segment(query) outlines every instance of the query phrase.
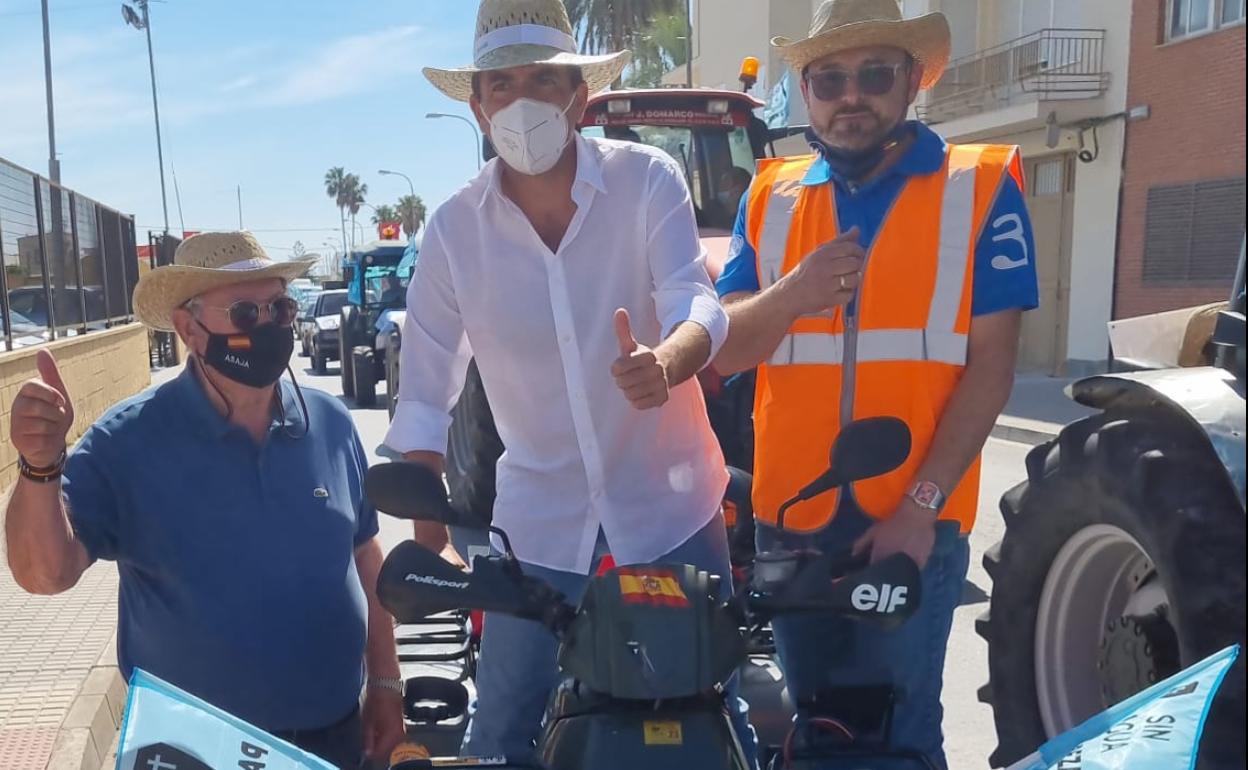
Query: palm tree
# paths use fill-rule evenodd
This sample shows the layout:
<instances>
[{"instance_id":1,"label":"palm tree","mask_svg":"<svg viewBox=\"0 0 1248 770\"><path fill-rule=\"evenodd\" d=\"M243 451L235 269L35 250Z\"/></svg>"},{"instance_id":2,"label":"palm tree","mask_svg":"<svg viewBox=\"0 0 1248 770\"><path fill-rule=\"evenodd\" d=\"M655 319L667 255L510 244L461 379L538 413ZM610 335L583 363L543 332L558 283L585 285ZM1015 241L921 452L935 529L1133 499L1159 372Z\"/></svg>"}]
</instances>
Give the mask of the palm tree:
<instances>
[{"instance_id":1,"label":"palm tree","mask_svg":"<svg viewBox=\"0 0 1248 770\"><path fill-rule=\"evenodd\" d=\"M686 65L689 49L687 43L686 15L682 12L657 14L639 36L634 39L631 46L633 54L626 85L635 88L652 88L660 86L663 78L668 72Z\"/></svg>"},{"instance_id":2,"label":"palm tree","mask_svg":"<svg viewBox=\"0 0 1248 770\"><path fill-rule=\"evenodd\" d=\"M398 203L397 212L405 234L410 238L417 233L426 220L426 207L419 195L406 195L401 197Z\"/></svg>"},{"instance_id":3,"label":"palm tree","mask_svg":"<svg viewBox=\"0 0 1248 770\"><path fill-rule=\"evenodd\" d=\"M342 190L339 199L339 205L345 209L350 215L353 227L352 234L352 242L354 245L356 218L362 206L366 201L366 197L368 190L367 184L362 183L358 176L352 173L344 177Z\"/></svg>"},{"instance_id":4,"label":"palm tree","mask_svg":"<svg viewBox=\"0 0 1248 770\"><path fill-rule=\"evenodd\" d=\"M327 171L324 180L325 188L327 196L334 200L340 211L340 222L342 233L343 248L345 253L347 246L347 240L345 226L345 206L343 202L347 174L343 167L333 167Z\"/></svg>"},{"instance_id":5,"label":"palm tree","mask_svg":"<svg viewBox=\"0 0 1248 770\"><path fill-rule=\"evenodd\" d=\"M676 0L564 0L572 25L580 34L582 51L591 54L619 51L629 47L642 31L648 28L655 16L662 13L673 13L682 9L683 3Z\"/></svg>"},{"instance_id":6,"label":"palm tree","mask_svg":"<svg viewBox=\"0 0 1248 770\"><path fill-rule=\"evenodd\" d=\"M371 220L373 224L379 225L385 222L394 222L399 221L399 215L396 208L387 204L384 204L375 208Z\"/></svg>"}]
</instances>

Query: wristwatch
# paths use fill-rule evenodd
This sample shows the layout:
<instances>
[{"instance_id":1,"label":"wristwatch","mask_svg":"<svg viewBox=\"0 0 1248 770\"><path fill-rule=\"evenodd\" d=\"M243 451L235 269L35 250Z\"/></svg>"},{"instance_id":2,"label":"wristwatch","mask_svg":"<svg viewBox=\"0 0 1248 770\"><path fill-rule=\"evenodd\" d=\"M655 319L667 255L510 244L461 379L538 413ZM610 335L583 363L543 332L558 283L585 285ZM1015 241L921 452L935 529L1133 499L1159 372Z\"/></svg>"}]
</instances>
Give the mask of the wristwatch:
<instances>
[{"instance_id":1,"label":"wristwatch","mask_svg":"<svg viewBox=\"0 0 1248 770\"><path fill-rule=\"evenodd\" d=\"M922 509L937 513L941 512L947 501L947 496L935 483L928 481L920 481L915 483L907 493L907 497Z\"/></svg>"},{"instance_id":2,"label":"wristwatch","mask_svg":"<svg viewBox=\"0 0 1248 770\"><path fill-rule=\"evenodd\" d=\"M404 696L405 692L405 684L403 679L397 678L370 677L367 681L367 687L383 689L392 691L400 696Z\"/></svg>"}]
</instances>

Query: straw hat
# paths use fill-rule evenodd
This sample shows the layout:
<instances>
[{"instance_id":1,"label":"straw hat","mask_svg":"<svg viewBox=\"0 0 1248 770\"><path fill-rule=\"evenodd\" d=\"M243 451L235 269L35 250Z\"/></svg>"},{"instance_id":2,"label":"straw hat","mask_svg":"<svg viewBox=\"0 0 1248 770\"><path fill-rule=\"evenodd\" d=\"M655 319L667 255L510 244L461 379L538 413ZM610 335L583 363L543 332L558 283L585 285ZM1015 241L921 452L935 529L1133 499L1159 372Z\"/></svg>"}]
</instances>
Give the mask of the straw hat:
<instances>
[{"instance_id":1,"label":"straw hat","mask_svg":"<svg viewBox=\"0 0 1248 770\"><path fill-rule=\"evenodd\" d=\"M566 8L561 0L483 0L479 9L472 66L450 69L426 68L422 71L432 84L452 99L466 102L472 97L472 75L481 72L537 64L567 65L581 68L591 94L606 89L618 78L630 59L630 52L591 56L579 54Z\"/></svg>"},{"instance_id":2,"label":"straw hat","mask_svg":"<svg viewBox=\"0 0 1248 770\"><path fill-rule=\"evenodd\" d=\"M921 88L931 88L939 81L949 61L951 49L951 34L946 17L938 12L904 20L898 0L824 0L813 18L809 37L798 40L778 36L771 41L791 67L800 72L814 61L837 52L870 46L889 46L904 49L925 67Z\"/></svg>"},{"instance_id":3,"label":"straw hat","mask_svg":"<svg viewBox=\"0 0 1248 770\"><path fill-rule=\"evenodd\" d=\"M316 258L285 262L273 262L252 235L246 231L197 234L183 241L175 253L174 264L155 268L140 279L133 292L133 306L138 320L145 325L161 331L173 331L172 313L191 299L211 290L225 286L275 278L289 282L303 275L316 262Z\"/></svg>"}]
</instances>

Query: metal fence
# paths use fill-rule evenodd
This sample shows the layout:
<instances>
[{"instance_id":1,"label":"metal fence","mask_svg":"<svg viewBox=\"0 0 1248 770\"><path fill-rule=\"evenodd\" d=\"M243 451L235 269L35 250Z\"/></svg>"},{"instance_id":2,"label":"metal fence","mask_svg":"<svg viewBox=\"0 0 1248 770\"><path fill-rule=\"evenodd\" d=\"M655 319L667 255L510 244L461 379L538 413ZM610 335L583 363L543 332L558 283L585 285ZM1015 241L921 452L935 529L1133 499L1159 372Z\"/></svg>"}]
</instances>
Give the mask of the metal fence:
<instances>
[{"instance_id":1,"label":"metal fence","mask_svg":"<svg viewBox=\"0 0 1248 770\"><path fill-rule=\"evenodd\" d=\"M0 159L0 312L4 350L12 350L62 338L75 336L133 321L131 295L139 276L134 219Z\"/></svg>"},{"instance_id":2,"label":"metal fence","mask_svg":"<svg viewBox=\"0 0 1248 770\"><path fill-rule=\"evenodd\" d=\"M1105 92L1109 83L1109 74L1104 71L1104 30L1082 29L1046 29L950 62L941 81L931 89L919 110L919 117L927 122L936 123L1007 106L1029 99L1059 100L1093 98Z\"/></svg>"}]
</instances>

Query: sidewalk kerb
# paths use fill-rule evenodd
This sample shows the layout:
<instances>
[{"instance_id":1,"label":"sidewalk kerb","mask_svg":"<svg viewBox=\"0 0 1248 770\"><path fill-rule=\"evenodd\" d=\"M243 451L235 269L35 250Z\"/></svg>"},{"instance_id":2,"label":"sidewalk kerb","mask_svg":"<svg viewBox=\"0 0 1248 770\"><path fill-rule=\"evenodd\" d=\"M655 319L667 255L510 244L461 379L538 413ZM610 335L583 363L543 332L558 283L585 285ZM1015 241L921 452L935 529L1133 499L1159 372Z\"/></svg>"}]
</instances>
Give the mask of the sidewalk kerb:
<instances>
[{"instance_id":1,"label":"sidewalk kerb","mask_svg":"<svg viewBox=\"0 0 1248 770\"><path fill-rule=\"evenodd\" d=\"M105 757L109 755L120 727L127 693L127 686L116 663L115 636L101 655L97 663L88 673L60 729L47 770L100 770Z\"/></svg>"}]
</instances>

